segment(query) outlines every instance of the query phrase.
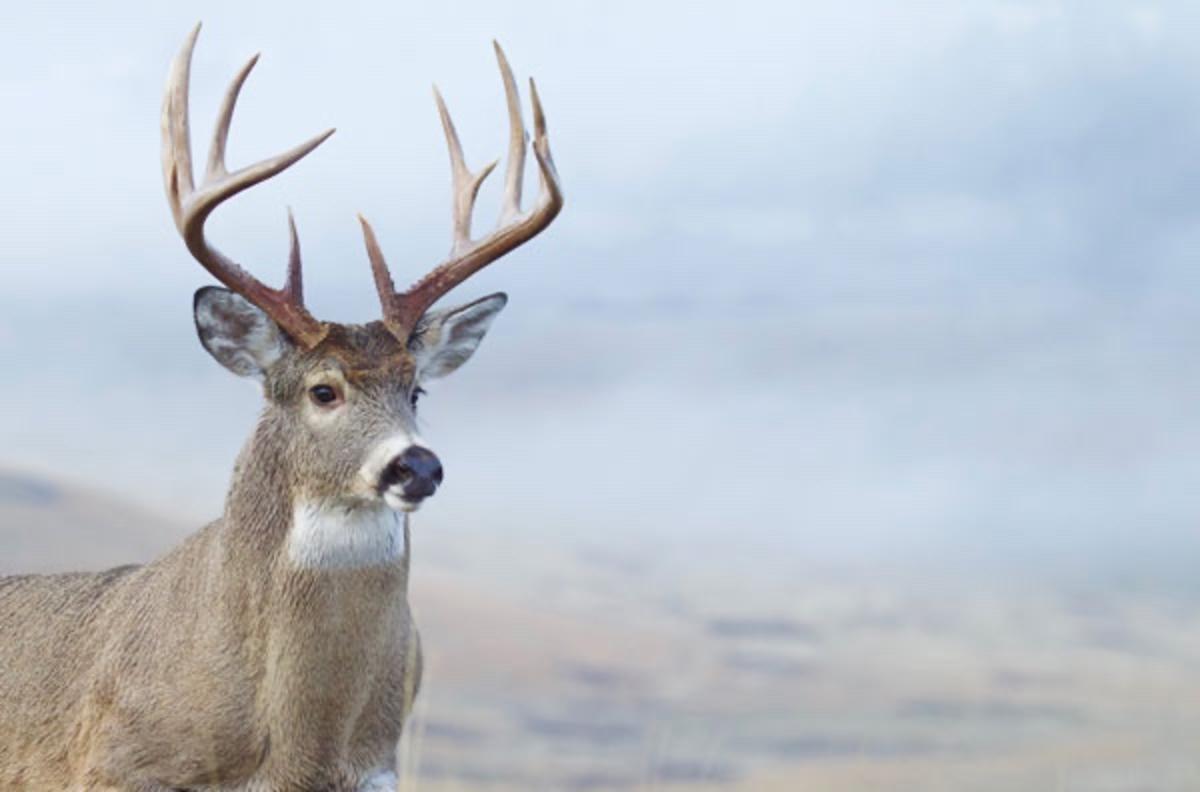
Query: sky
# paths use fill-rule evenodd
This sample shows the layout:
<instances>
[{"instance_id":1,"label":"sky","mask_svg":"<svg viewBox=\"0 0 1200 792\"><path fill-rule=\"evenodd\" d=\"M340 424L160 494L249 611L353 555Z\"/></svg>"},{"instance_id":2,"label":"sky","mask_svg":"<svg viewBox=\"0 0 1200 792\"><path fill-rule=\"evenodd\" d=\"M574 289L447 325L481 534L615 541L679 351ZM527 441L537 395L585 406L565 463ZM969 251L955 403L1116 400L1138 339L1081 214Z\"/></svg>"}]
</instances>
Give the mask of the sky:
<instances>
[{"instance_id":1,"label":"sky","mask_svg":"<svg viewBox=\"0 0 1200 792\"><path fill-rule=\"evenodd\" d=\"M209 279L187 255L168 217L159 172L158 112L168 63L197 19L204 22L193 66L193 140L201 148L226 81L253 52L264 53L243 94L229 143L230 165L247 164L335 125L338 133L300 165L222 206L208 226L217 244L268 282L281 279L286 250L285 206L297 213L310 307L323 319L364 322L378 315L355 213L370 217L401 281L437 264L449 245L449 170L429 86L443 90L473 167L504 153L504 104L489 41L501 41L519 78L536 76L567 203L552 229L461 287L452 300L505 289L513 299L473 361L425 400L423 433L447 465L447 485L420 518L441 525L757 564L906 564L1106 576L1135 581L1186 580L1200 557L1196 315L1200 313L1200 146L1200 7L1187 2L976 2L966 3L185 3L25 4L7 11L0 37L0 275L0 353L8 378L0 397L0 462L115 492L196 524L217 514L233 457L253 423L258 397L203 355L191 329L190 294ZM481 193L476 228L487 228L499 203L495 183Z\"/></svg>"}]
</instances>

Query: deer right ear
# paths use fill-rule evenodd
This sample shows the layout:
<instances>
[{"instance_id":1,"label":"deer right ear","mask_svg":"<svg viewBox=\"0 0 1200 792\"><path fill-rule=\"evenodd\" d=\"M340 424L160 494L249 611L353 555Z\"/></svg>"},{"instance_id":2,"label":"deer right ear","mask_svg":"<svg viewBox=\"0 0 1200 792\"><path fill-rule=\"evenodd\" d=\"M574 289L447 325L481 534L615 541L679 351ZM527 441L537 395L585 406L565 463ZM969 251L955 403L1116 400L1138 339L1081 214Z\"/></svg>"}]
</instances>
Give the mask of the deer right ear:
<instances>
[{"instance_id":1,"label":"deer right ear","mask_svg":"<svg viewBox=\"0 0 1200 792\"><path fill-rule=\"evenodd\" d=\"M210 286L199 289L194 296L194 317L199 339L206 350L227 369L240 376L263 379L267 370L289 349L290 343L275 323L260 309L239 295L224 288Z\"/></svg>"}]
</instances>

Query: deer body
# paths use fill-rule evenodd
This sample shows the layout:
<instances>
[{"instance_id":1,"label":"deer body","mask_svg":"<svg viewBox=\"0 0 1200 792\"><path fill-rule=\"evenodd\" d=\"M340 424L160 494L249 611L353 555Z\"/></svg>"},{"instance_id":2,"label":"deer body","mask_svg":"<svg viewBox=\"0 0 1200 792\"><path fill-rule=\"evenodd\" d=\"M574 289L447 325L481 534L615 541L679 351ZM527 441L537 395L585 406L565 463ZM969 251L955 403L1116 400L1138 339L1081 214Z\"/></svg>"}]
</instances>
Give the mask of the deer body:
<instances>
[{"instance_id":1,"label":"deer body","mask_svg":"<svg viewBox=\"0 0 1200 792\"><path fill-rule=\"evenodd\" d=\"M293 224L289 278L283 289L270 289L207 243L203 223L217 203L293 164L327 137L328 133L279 156L229 174L224 165L225 140L238 91L254 60L236 77L222 106L203 185L193 186L187 114L188 70L198 27L173 65L163 116L164 170L169 203L189 251L228 288L206 287L196 293L195 320L202 346L228 370L261 382L266 406L236 465L223 516L153 563L100 573L0 578L0 789L61 790L303 792L378 792L395 789L395 748L421 679L421 650L408 605L409 515L442 483L442 465L416 433L416 406L422 383L450 374L470 357L507 299L500 293L452 309L428 310L437 299L474 272L545 228L562 204L535 92L535 146L542 186L537 207L520 213L521 176L526 140L511 72L497 47L510 113L510 165L501 225L478 243L469 237L475 191L491 168L470 174L440 95L438 101L455 175L455 235L451 257L406 292L397 294L370 225L362 224L385 317L362 326L319 322L303 308L299 249Z\"/></svg>"},{"instance_id":2,"label":"deer body","mask_svg":"<svg viewBox=\"0 0 1200 792\"><path fill-rule=\"evenodd\" d=\"M0 644L0 669L28 669L39 677L0 676L0 789L156 789L217 786L233 789L356 789L368 779L393 770L395 746L419 685L421 654L407 603L407 516L369 503L338 511L365 553L348 554L336 544L327 554L303 536L295 515L306 508L287 479L285 439L261 424L241 457L225 514L157 562L93 575L58 575L9 578L0 582L0 633L22 638ZM372 552L398 534L399 552ZM46 763L46 752L63 755L63 762ZM297 553L297 541L310 545Z\"/></svg>"}]
</instances>

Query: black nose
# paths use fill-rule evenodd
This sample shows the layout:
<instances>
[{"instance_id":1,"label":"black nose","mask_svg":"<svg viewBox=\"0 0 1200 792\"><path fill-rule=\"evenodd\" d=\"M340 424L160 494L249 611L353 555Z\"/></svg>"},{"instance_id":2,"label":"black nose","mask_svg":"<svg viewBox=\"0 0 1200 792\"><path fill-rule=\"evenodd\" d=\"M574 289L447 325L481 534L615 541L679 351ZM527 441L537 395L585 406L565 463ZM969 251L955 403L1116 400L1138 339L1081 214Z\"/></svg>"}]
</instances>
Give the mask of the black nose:
<instances>
[{"instance_id":1,"label":"black nose","mask_svg":"<svg viewBox=\"0 0 1200 792\"><path fill-rule=\"evenodd\" d=\"M418 446L410 446L390 463L384 471L380 484L381 490L386 490L392 486L399 485L402 489L404 498L410 500L419 500L432 495L443 480L443 468L437 456L431 450Z\"/></svg>"}]
</instances>

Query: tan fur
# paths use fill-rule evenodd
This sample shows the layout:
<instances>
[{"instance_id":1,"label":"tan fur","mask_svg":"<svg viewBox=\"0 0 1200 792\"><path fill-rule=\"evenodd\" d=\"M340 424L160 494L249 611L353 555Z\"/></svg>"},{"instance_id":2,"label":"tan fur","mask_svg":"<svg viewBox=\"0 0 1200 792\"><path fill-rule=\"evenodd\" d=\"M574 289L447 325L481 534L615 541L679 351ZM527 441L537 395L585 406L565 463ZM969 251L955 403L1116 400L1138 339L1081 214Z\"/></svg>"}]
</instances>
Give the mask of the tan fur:
<instances>
[{"instance_id":1,"label":"tan fur","mask_svg":"<svg viewBox=\"0 0 1200 792\"><path fill-rule=\"evenodd\" d=\"M173 219L190 252L227 290L208 286L196 295L196 321L202 345L231 372L261 379L267 406L235 469L224 515L156 563L101 573L0 579L0 790L207 790L349 792L394 764L395 747L420 680L419 642L407 607L408 523L403 524L405 554L396 556L395 522L373 519L384 505L411 511L441 483L442 468L430 449L414 447L416 381L447 375L468 359L507 298L497 293L454 310L427 310L462 280L547 228L563 206L537 91L530 82L540 196L529 212L521 211L521 183L527 145L515 80L502 51L495 45L509 112L509 171L499 227L479 240L469 238L475 194L490 168L470 174L444 104L437 100L451 154L455 194L453 255L404 293L397 293L370 226L362 223L385 319L363 326L319 322L304 308L299 245L293 222L287 280L282 289L271 289L210 246L203 226L215 205L293 165L328 137L332 129L278 156L232 171L225 167L226 140L237 95L257 56L235 78L223 99L202 183L195 183L189 137L188 83L197 25L172 64L162 114L163 176ZM345 527L370 534L374 524L389 531L383 542L364 541L335 563L323 564L347 536L336 517L371 508L370 519L349 519ZM313 530L291 532L296 515L321 514ZM372 471L399 440L406 449Z\"/></svg>"},{"instance_id":2,"label":"tan fur","mask_svg":"<svg viewBox=\"0 0 1200 792\"><path fill-rule=\"evenodd\" d=\"M396 741L419 684L421 664L418 639L407 605L408 556L393 564L346 569L301 569L291 565L283 551L297 497L349 497L357 464L376 439L413 422L407 394L414 385L414 361L378 322L366 327L335 326L320 347L308 353L289 347L263 380L268 404L235 469L224 515L155 563L94 574L13 577L0 580L0 790L167 790L171 789L354 790L370 772L394 767ZM343 424L315 430L308 424L306 376L332 366L350 383Z\"/></svg>"}]
</instances>

